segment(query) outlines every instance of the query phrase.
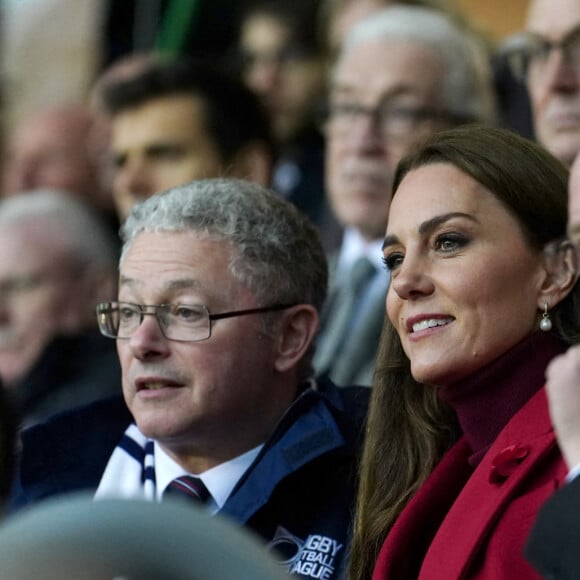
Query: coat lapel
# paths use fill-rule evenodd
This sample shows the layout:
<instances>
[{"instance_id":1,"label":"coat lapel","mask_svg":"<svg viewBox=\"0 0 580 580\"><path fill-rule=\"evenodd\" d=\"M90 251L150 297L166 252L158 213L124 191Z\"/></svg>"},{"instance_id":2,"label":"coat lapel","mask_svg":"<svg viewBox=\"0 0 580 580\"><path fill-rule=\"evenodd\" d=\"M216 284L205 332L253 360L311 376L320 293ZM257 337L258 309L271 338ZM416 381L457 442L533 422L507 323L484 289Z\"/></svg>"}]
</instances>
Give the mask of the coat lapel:
<instances>
[{"instance_id":1,"label":"coat lapel","mask_svg":"<svg viewBox=\"0 0 580 580\"><path fill-rule=\"evenodd\" d=\"M530 471L557 445L548 414L548 406L543 388L517 413L499 435L459 495L440 527L434 540L431 544L421 568L421 578L463 578L474 559L485 542L490 531Z\"/></svg>"},{"instance_id":2,"label":"coat lapel","mask_svg":"<svg viewBox=\"0 0 580 580\"><path fill-rule=\"evenodd\" d=\"M396 521L380 551L373 575L373 580L417 578L424 555L445 514L450 508L461 489L473 471L467 461L471 452L465 440L461 439L444 456L433 472L420 488Z\"/></svg>"}]
</instances>

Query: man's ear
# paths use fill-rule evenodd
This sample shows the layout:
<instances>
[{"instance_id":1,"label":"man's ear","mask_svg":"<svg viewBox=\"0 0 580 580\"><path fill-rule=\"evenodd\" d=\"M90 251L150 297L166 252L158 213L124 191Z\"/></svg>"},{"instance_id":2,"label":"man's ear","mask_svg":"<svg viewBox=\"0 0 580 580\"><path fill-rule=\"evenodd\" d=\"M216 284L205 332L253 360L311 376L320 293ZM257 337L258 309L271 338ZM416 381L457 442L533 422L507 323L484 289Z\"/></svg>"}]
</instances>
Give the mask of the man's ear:
<instances>
[{"instance_id":1,"label":"man's ear","mask_svg":"<svg viewBox=\"0 0 580 580\"><path fill-rule=\"evenodd\" d=\"M298 365L313 341L319 326L319 318L317 310L310 304L299 304L284 311L278 326L275 367L278 372L285 372Z\"/></svg>"},{"instance_id":2,"label":"man's ear","mask_svg":"<svg viewBox=\"0 0 580 580\"><path fill-rule=\"evenodd\" d=\"M560 302L571 292L577 281L579 276L578 260L574 248L569 245L564 244L552 252L544 255L544 267L546 274L545 278L540 288L538 299L538 308L542 311L547 303L549 310Z\"/></svg>"},{"instance_id":3,"label":"man's ear","mask_svg":"<svg viewBox=\"0 0 580 580\"><path fill-rule=\"evenodd\" d=\"M254 141L244 146L234 157L230 173L231 176L240 178L257 183L265 187L269 187L271 183L273 163L274 163L273 157L266 145L258 141Z\"/></svg>"}]
</instances>

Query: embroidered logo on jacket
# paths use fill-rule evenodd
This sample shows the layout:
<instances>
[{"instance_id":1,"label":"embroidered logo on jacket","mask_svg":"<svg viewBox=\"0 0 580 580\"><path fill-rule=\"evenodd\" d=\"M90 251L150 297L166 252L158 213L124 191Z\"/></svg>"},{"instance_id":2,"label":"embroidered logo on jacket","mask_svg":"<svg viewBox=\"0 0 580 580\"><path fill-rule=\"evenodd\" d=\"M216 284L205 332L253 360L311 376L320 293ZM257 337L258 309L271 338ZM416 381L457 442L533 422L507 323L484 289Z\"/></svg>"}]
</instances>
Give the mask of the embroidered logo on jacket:
<instances>
[{"instance_id":1,"label":"embroidered logo on jacket","mask_svg":"<svg viewBox=\"0 0 580 580\"><path fill-rule=\"evenodd\" d=\"M281 563L289 573L322 580L329 580L333 577L337 555L343 547L339 542L327 536L311 534L304 541L282 527L278 527L273 539L267 546L269 550L275 550Z\"/></svg>"}]
</instances>

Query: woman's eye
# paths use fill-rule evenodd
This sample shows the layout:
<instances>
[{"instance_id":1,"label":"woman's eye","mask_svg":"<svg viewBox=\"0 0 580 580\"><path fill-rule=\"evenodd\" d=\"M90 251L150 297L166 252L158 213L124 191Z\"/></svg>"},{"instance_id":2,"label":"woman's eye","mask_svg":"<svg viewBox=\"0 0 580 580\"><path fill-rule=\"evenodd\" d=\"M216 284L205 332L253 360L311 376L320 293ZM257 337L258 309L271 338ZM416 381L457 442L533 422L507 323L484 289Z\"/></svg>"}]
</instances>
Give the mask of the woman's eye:
<instances>
[{"instance_id":1,"label":"woman's eye","mask_svg":"<svg viewBox=\"0 0 580 580\"><path fill-rule=\"evenodd\" d=\"M463 247L467 244L467 239L463 235L457 234L445 234L437 237L435 244L435 249L439 251L446 252L451 252L456 251Z\"/></svg>"},{"instance_id":2,"label":"woman's eye","mask_svg":"<svg viewBox=\"0 0 580 580\"><path fill-rule=\"evenodd\" d=\"M387 270L391 272L399 267L402 263L404 257L402 253L392 253L382 258L383 263L384 263Z\"/></svg>"}]
</instances>

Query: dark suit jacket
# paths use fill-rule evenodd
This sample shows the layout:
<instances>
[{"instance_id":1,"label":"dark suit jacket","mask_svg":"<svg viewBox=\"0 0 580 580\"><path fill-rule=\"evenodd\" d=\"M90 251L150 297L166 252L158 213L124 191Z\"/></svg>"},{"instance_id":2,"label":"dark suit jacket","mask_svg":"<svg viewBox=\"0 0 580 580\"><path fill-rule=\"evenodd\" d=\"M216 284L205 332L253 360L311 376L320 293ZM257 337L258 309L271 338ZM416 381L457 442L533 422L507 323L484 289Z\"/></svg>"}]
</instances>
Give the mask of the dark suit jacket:
<instances>
[{"instance_id":1,"label":"dark suit jacket","mask_svg":"<svg viewBox=\"0 0 580 580\"><path fill-rule=\"evenodd\" d=\"M528 559L546 579L557 580L570 580L580 578L580 476L560 489L542 508L535 523L526 546L525 554Z\"/></svg>"},{"instance_id":2,"label":"dark suit jacket","mask_svg":"<svg viewBox=\"0 0 580 580\"><path fill-rule=\"evenodd\" d=\"M57 413L83 406L92 402L121 394L121 371L115 341L104 337L95 330L82 335L56 337L47 346L39 359L26 375L11 388L9 394L24 426L29 426L46 420Z\"/></svg>"}]
</instances>

